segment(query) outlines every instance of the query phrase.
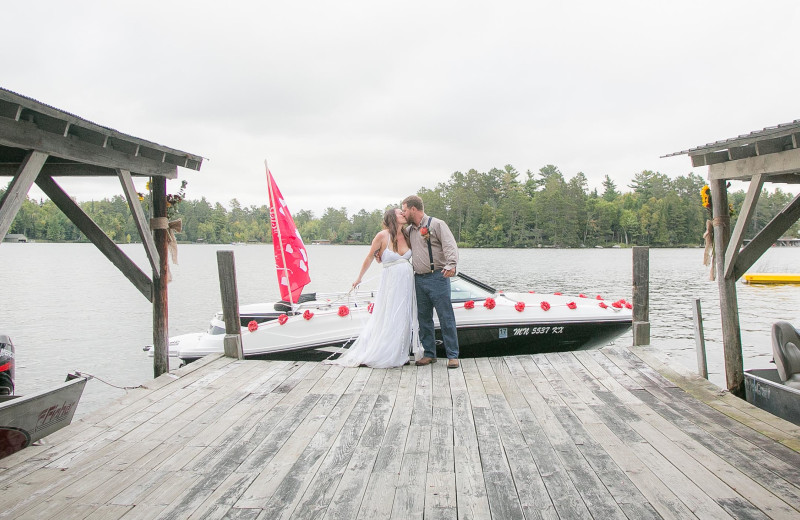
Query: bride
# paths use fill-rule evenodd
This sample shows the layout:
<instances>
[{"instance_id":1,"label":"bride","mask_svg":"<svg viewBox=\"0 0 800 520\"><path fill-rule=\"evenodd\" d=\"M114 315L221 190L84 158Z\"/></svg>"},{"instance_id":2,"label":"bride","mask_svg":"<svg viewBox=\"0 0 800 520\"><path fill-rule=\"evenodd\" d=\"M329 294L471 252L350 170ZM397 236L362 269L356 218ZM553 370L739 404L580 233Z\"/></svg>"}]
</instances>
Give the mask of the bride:
<instances>
[{"instance_id":1,"label":"bride","mask_svg":"<svg viewBox=\"0 0 800 520\"><path fill-rule=\"evenodd\" d=\"M422 347L419 340L413 270L409 261L411 254L406 227L406 220L399 208L386 210L383 217L383 229L374 238L358 277L352 285L358 286L374 258L379 256L383 268L380 282L372 313L359 336L346 352L336 359L324 363L355 367L363 365L375 368L387 368L401 366L408 362L410 350L418 359L422 354Z\"/></svg>"}]
</instances>

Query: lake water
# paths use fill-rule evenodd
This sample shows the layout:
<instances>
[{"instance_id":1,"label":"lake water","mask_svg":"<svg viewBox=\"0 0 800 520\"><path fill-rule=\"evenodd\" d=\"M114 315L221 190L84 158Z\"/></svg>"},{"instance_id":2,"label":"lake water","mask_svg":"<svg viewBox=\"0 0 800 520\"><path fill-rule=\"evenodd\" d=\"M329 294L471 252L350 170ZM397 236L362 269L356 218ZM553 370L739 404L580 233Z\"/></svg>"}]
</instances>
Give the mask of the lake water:
<instances>
[{"instance_id":1,"label":"lake water","mask_svg":"<svg viewBox=\"0 0 800 520\"><path fill-rule=\"evenodd\" d=\"M125 390L113 387L137 386L153 378L152 361L141 349L152 342L152 306L92 244L3 243L0 247L0 332L9 335L16 346L16 376L17 394L24 395L63 381L67 372L80 371L104 380L90 380L76 414L81 416L125 394ZM460 270L500 289L572 294L601 295L607 300L631 297L632 251L623 249L461 249ZM723 388L725 384L717 285L708 280L708 268L702 265L702 249L650 249L650 315L652 344L661 348L676 362L696 370L692 316L693 299L700 298L703 312L710 380ZM274 300L278 293L271 244L263 245L179 245L179 265L171 266L173 274L169 297L169 326L171 335L204 330L211 315L221 308L216 253L220 249L234 250L240 303ZM800 324L800 286L753 286L737 283L746 369L771 367L770 326L777 319ZM308 249L312 280L306 291L346 291L357 274L369 246L309 245ZM799 272L800 248L771 248L750 272ZM140 243L120 246L146 272L150 271ZM365 286L376 286L380 270L374 265L365 276ZM630 332L615 341L620 345L631 345Z\"/></svg>"}]
</instances>

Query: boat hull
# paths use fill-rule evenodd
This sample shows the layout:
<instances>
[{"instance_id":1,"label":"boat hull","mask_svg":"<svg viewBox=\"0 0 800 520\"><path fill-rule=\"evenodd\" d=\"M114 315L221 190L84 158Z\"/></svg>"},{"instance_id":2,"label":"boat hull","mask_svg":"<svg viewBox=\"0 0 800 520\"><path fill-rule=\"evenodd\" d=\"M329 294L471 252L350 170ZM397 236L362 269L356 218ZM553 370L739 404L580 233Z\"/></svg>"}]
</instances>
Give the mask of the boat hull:
<instances>
[{"instance_id":1,"label":"boat hull","mask_svg":"<svg viewBox=\"0 0 800 520\"><path fill-rule=\"evenodd\" d=\"M755 406L795 424L800 425L800 390L783 385L776 369L751 369L744 372L746 396L747 401Z\"/></svg>"},{"instance_id":2,"label":"boat hull","mask_svg":"<svg viewBox=\"0 0 800 520\"><path fill-rule=\"evenodd\" d=\"M85 386L87 378L78 377L48 390L25 396L0 396L0 458L10 455L70 424Z\"/></svg>"},{"instance_id":3,"label":"boat hull","mask_svg":"<svg viewBox=\"0 0 800 520\"><path fill-rule=\"evenodd\" d=\"M792 273L750 273L744 275L744 282L750 284L800 284L800 274Z\"/></svg>"},{"instance_id":4,"label":"boat hull","mask_svg":"<svg viewBox=\"0 0 800 520\"><path fill-rule=\"evenodd\" d=\"M488 308L480 304L468 309L463 303L454 304L459 342L460 358L530 354L596 348L604 345L631 328L632 318L630 310L609 307L601 308L598 301L580 298L573 309L566 305L572 300L561 297L564 301L559 305L557 296L547 297L554 306L545 312L540 304L545 297L519 293L496 297L494 308ZM242 343L245 357L260 359L290 359L305 360L324 359L337 349L352 344L369 318L368 310L362 307L351 309L346 316L338 316L338 308L318 309L310 319L304 319L302 315L291 316L283 324L273 321L259 324L256 330L242 329ZM170 340L170 354L189 362L209 354L223 351L223 334L188 334ZM437 320L437 356L445 357ZM521 311L515 307L521 300L527 306Z\"/></svg>"}]
</instances>

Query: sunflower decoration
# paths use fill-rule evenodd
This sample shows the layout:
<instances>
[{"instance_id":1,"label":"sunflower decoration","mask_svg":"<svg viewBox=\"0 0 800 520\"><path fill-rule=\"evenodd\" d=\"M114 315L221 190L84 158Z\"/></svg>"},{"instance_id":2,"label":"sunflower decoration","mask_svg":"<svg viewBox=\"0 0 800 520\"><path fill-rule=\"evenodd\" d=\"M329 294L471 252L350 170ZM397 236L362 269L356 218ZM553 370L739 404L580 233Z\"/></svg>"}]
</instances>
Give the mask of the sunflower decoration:
<instances>
[{"instance_id":1,"label":"sunflower decoration","mask_svg":"<svg viewBox=\"0 0 800 520\"><path fill-rule=\"evenodd\" d=\"M704 185L701 190L701 196L702 206L707 209L710 214L712 210L712 206L710 189L709 185Z\"/></svg>"},{"instance_id":2,"label":"sunflower decoration","mask_svg":"<svg viewBox=\"0 0 800 520\"><path fill-rule=\"evenodd\" d=\"M708 211L709 216L711 216L713 212L712 207L712 199L709 185L704 185L701 189L701 203L704 208ZM735 217L735 211L732 203L729 203L729 217ZM730 187L730 183L728 183L727 187Z\"/></svg>"}]
</instances>

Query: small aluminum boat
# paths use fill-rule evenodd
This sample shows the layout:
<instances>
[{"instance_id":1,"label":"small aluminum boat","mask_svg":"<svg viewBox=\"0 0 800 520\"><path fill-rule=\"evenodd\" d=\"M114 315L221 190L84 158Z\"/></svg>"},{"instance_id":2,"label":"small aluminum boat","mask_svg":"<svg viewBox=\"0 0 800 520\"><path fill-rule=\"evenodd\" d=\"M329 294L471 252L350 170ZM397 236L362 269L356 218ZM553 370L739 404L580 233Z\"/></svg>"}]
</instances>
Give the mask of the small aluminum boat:
<instances>
[{"instance_id":1,"label":"small aluminum boat","mask_svg":"<svg viewBox=\"0 0 800 520\"><path fill-rule=\"evenodd\" d=\"M0 397L0 458L10 455L70 424L87 381L85 377L68 375L66 382L49 389L24 396L13 395L13 381L11 377L1 378ZM0 334L0 361L2 368L8 365L13 369L13 344L8 336ZM2 371L9 377L14 372L7 369Z\"/></svg>"}]
</instances>

